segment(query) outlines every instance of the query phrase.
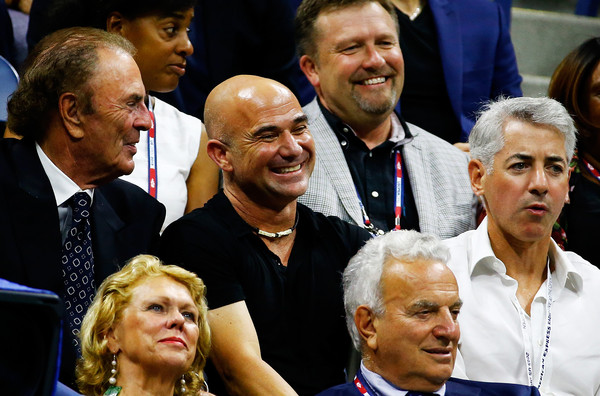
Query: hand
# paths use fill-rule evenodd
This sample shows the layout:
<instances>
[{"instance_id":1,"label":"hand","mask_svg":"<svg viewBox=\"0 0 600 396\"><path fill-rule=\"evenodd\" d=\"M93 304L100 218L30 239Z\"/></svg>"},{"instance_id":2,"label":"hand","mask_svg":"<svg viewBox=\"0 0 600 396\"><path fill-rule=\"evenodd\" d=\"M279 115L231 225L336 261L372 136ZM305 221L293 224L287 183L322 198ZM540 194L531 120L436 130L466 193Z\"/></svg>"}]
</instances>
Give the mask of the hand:
<instances>
[{"instance_id":1,"label":"hand","mask_svg":"<svg viewBox=\"0 0 600 396\"><path fill-rule=\"evenodd\" d=\"M469 143L462 143L458 142L460 143L456 143L453 145L462 151L468 153L470 153L470 147Z\"/></svg>"}]
</instances>

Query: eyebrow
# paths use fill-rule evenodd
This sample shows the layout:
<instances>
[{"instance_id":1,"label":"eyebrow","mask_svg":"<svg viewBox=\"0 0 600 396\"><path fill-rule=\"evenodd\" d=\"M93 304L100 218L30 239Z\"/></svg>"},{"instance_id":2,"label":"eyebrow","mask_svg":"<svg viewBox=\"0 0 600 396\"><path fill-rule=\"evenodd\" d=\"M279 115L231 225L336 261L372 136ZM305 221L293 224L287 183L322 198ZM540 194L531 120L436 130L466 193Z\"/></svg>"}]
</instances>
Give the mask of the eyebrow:
<instances>
[{"instance_id":1,"label":"eyebrow","mask_svg":"<svg viewBox=\"0 0 600 396\"><path fill-rule=\"evenodd\" d=\"M270 132L280 130L281 128L275 125L271 124L268 124L263 126L256 130L252 135L257 136L265 132ZM308 117L306 115L302 114L294 118L293 123L295 125L296 125L309 122L308 121Z\"/></svg>"},{"instance_id":2,"label":"eyebrow","mask_svg":"<svg viewBox=\"0 0 600 396\"><path fill-rule=\"evenodd\" d=\"M186 15L185 12L181 11L171 11L160 15L159 17L162 19L173 18L181 20L185 19Z\"/></svg>"},{"instance_id":3,"label":"eyebrow","mask_svg":"<svg viewBox=\"0 0 600 396\"><path fill-rule=\"evenodd\" d=\"M526 161L530 161L533 160L533 156L531 155L520 153L516 153L507 158L505 162L508 162L513 159L517 159ZM546 161L555 162L562 162L566 163L566 159L558 155L552 155L545 158Z\"/></svg>"},{"instance_id":4,"label":"eyebrow","mask_svg":"<svg viewBox=\"0 0 600 396\"><path fill-rule=\"evenodd\" d=\"M297 124L308 122L308 117L304 114L298 116L294 119L294 123Z\"/></svg>"},{"instance_id":5,"label":"eyebrow","mask_svg":"<svg viewBox=\"0 0 600 396\"><path fill-rule=\"evenodd\" d=\"M169 295L155 295L154 296L150 296L140 301L144 304L158 302L164 304L176 305L179 306L179 304L177 304L177 300L172 299ZM180 306L186 309L192 308L198 310L194 302L182 302L184 303Z\"/></svg>"},{"instance_id":6,"label":"eyebrow","mask_svg":"<svg viewBox=\"0 0 600 396\"><path fill-rule=\"evenodd\" d=\"M432 302L432 301L425 300L421 300L416 302L411 306L411 309L416 310L422 309L437 310L440 308L440 304ZM451 309L461 308L463 304L462 300L458 299L458 300L448 307Z\"/></svg>"},{"instance_id":7,"label":"eyebrow","mask_svg":"<svg viewBox=\"0 0 600 396\"><path fill-rule=\"evenodd\" d=\"M435 310L439 309L440 305L436 303L426 300L421 300L416 302L411 306L412 311L413 310L417 310L424 309Z\"/></svg>"}]
</instances>

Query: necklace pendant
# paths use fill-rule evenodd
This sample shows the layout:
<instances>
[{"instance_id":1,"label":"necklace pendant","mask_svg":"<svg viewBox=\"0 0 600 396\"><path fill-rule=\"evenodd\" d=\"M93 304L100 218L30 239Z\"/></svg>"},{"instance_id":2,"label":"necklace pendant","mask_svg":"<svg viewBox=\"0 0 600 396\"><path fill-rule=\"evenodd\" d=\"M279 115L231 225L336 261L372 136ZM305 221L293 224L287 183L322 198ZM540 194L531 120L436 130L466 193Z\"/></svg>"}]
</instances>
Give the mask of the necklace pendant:
<instances>
[{"instance_id":1,"label":"necklace pendant","mask_svg":"<svg viewBox=\"0 0 600 396\"><path fill-rule=\"evenodd\" d=\"M105 392L103 395L104 396L118 396L120 393L122 389L122 387L120 386L110 386Z\"/></svg>"}]
</instances>

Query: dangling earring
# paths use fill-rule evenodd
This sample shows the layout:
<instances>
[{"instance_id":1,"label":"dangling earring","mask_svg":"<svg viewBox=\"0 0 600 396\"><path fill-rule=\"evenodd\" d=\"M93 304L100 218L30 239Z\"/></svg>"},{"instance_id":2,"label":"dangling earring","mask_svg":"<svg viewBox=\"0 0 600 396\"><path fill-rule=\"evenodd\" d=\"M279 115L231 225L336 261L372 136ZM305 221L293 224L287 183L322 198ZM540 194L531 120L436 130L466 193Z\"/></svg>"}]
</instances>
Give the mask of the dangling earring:
<instances>
[{"instance_id":1,"label":"dangling earring","mask_svg":"<svg viewBox=\"0 0 600 396\"><path fill-rule=\"evenodd\" d=\"M186 382L184 375L183 374L180 381L181 385L181 386L180 390L182 394L186 392L186 386L185 388Z\"/></svg>"},{"instance_id":2,"label":"dangling earring","mask_svg":"<svg viewBox=\"0 0 600 396\"><path fill-rule=\"evenodd\" d=\"M111 370L111 376L109 379L110 386L111 385L115 385L116 384L116 380L117 366L116 354L113 354L113 359L111 362L112 367Z\"/></svg>"}]
</instances>

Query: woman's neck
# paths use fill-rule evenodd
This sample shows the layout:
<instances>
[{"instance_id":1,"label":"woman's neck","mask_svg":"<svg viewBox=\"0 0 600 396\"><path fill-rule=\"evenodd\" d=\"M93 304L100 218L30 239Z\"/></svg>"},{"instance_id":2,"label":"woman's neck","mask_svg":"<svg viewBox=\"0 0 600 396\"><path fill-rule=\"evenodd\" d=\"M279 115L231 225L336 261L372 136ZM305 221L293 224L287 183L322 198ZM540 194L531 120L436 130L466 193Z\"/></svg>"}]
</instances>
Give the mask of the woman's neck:
<instances>
[{"instance_id":1,"label":"woman's neck","mask_svg":"<svg viewBox=\"0 0 600 396\"><path fill-rule=\"evenodd\" d=\"M119 395L120 396L173 396L175 387L178 383L180 376L174 373L165 372L164 370L155 370L151 372L136 364L127 365L126 363L121 365L118 370L118 374L116 386L123 387Z\"/></svg>"}]
</instances>

